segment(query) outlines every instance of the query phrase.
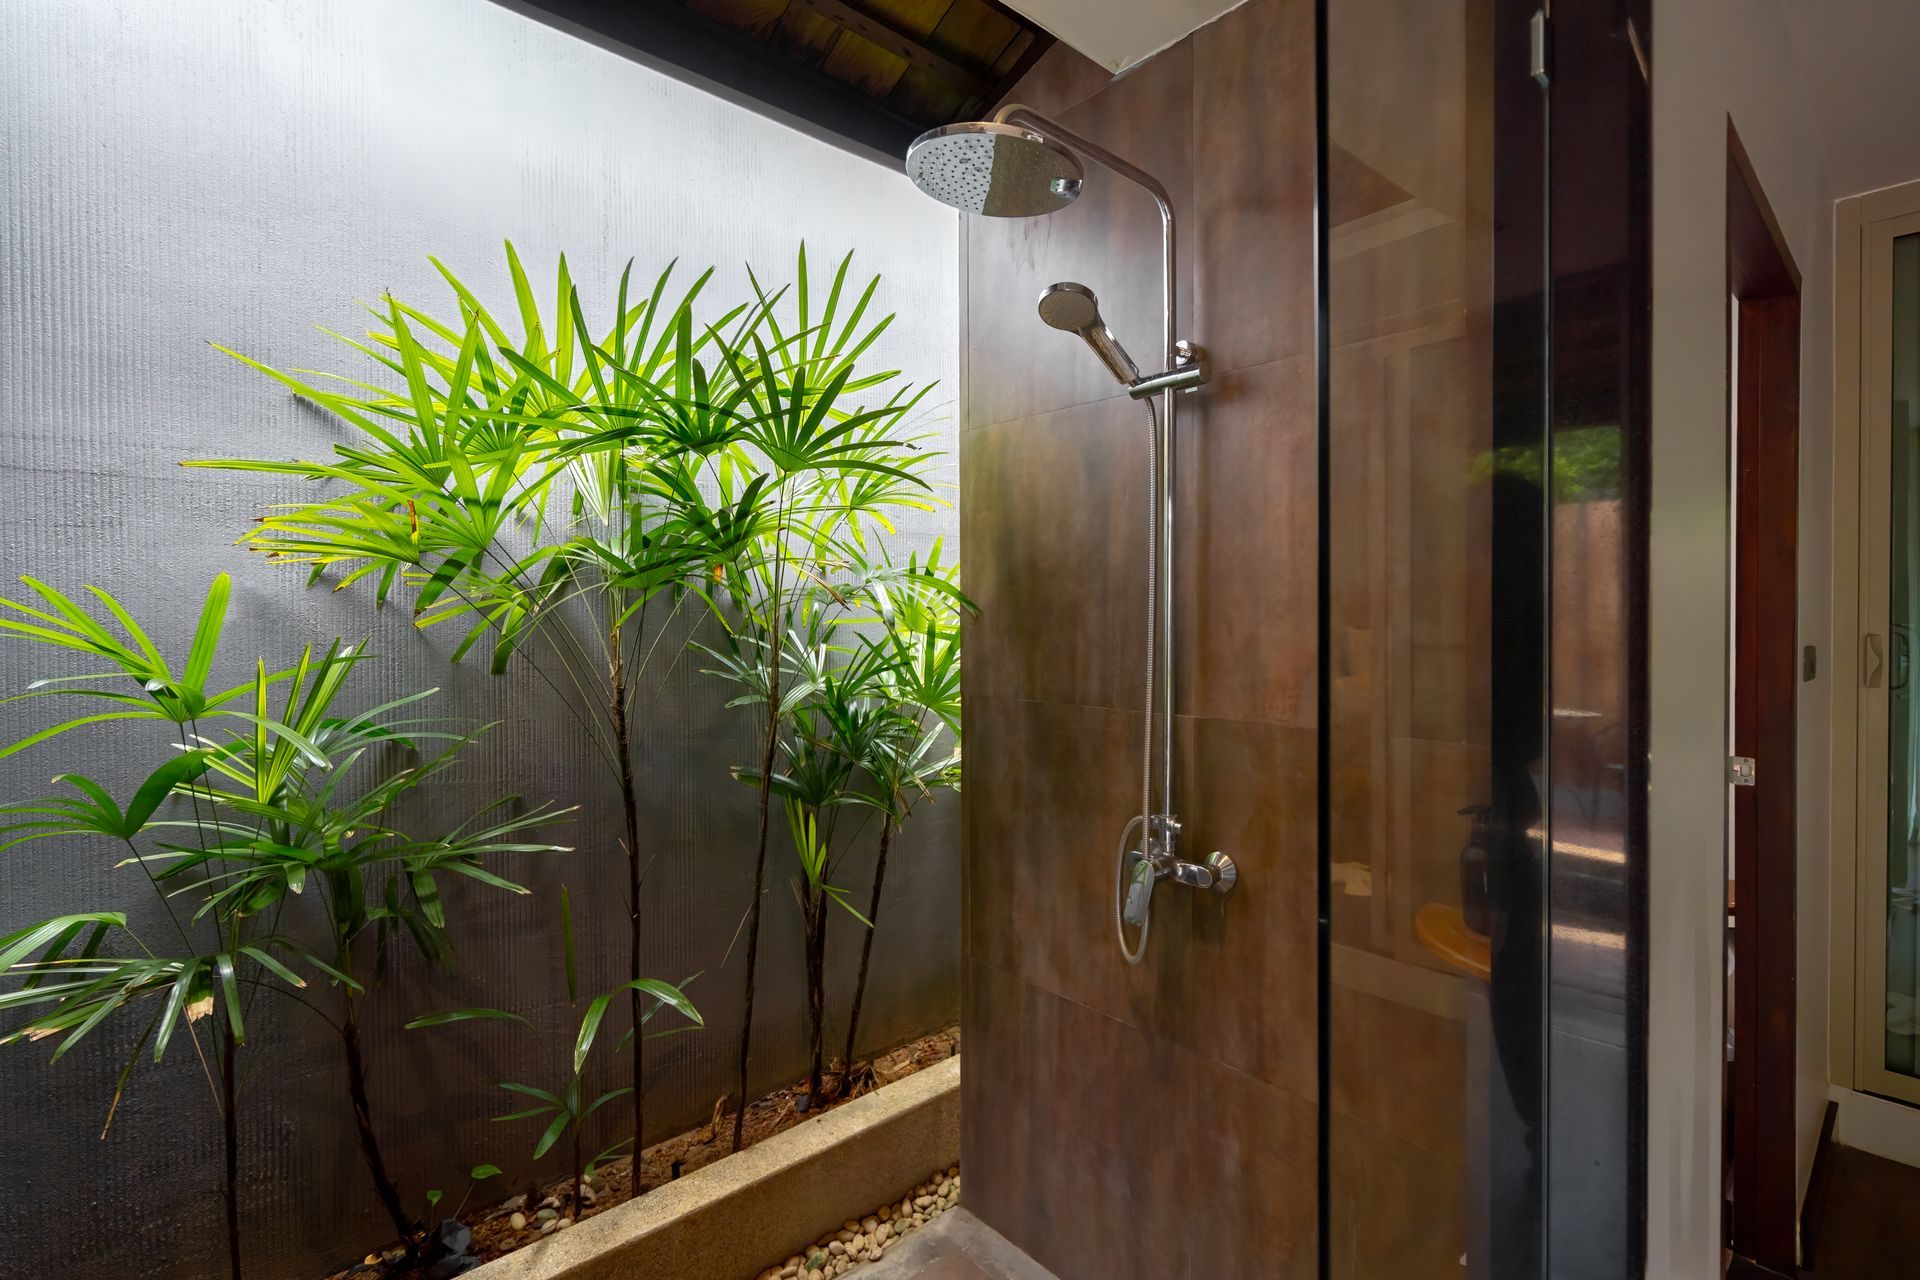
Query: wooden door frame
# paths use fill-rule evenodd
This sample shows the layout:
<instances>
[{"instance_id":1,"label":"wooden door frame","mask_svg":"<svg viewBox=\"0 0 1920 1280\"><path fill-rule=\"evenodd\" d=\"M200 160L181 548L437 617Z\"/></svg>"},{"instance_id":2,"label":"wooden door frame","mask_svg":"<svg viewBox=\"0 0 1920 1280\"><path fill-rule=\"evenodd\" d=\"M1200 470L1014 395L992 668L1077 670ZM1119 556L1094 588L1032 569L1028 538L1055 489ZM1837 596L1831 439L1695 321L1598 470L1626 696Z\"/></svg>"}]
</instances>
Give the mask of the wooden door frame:
<instances>
[{"instance_id":1,"label":"wooden door frame","mask_svg":"<svg viewBox=\"0 0 1920 1280\"><path fill-rule=\"evenodd\" d=\"M1734 568L1732 754L1755 760L1755 785L1734 788L1732 848L1735 890L1733 991L1734 1060L1730 1085L1733 1132L1732 1217L1728 1245L1738 1259L1782 1276L1796 1274L1798 1197L1796 1144L1797 1004L1796 696L1800 675L1797 586L1801 280L1788 246L1732 122L1728 121L1727 259L1732 390Z\"/></svg>"}]
</instances>

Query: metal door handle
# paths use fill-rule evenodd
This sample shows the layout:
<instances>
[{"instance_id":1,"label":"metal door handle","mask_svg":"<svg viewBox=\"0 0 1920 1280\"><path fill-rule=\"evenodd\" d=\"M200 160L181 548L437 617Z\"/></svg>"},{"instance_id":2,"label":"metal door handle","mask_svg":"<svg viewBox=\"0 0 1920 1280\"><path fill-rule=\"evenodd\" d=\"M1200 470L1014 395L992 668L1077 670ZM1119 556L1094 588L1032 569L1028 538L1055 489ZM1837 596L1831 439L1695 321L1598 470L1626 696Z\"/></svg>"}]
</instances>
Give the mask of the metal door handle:
<instances>
[{"instance_id":1,"label":"metal door handle","mask_svg":"<svg viewBox=\"0 0 1920 1280\"><path fill-rule=\"evenodd\" d=\"M1880 687L1884 669L1884 657L1881 637L1875 633L1866 633L1863 638L1864 685L1868 688L1876 688Z\"/></svg>"}]
</instances>

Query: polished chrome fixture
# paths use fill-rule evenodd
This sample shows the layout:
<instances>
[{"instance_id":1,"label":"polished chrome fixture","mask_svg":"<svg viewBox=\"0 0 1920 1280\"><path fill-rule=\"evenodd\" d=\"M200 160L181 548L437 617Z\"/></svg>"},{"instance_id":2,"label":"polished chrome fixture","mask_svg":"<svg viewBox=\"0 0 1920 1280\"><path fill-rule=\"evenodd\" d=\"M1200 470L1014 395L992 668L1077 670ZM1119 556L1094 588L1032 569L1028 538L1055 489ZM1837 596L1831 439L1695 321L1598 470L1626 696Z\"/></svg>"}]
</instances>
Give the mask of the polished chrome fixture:
<instances>
[{"instance_id":1,"label":"polished chrome fixture","mask_svg":"<svg viewBox=\"0 0 1920 1280\"><path fill-rule=\"evenodd\" d=\"M1129 386L1140 378L1138 367L1106 325L1099 311L1097 298L1089 287L1073 282L1060 282L1048 287L1039 298L1038 309L1041 320L1051 327L1080 336L1119 382Z\"/></svg>"},{"instance_id":2,"label":"polished chrome fixture","mask_svg":"<svg viewBox=\"0 0 1920 1280\"><path fill-rule=\"evenodd\" d=\"M1208 382L1210 371L1204 349L1177 337L1175 217L1169 193L1155 177L1024 105L1010 104L988 121L952 124L924 133L909 147L905 163L907 175L925 193L964 212L997 217L1031 217L1055 212L1074 202L1083 192L1087 159L1144 189L1156 202L1162 225L1163 371L1143 376L1103 320L1093 290L1072 281L1047 287L1039 301L1040 318L1049 326L1078 335L1132 398L1146 402L1150 424L1147 644L1148 689L1141 809L1122 831L1116 865L1115 922L1123 955L1136 965L1145 953L1153 888L1163 880L1226 895L1238 884L1233 859L1218 851L1195 863L1181 859L1180 824L1173 811L1174 664L1172 647L1174 455L1177 397ZM1161 801L1156 812L1152 800L1156 713L1159 730ZM1133 944L1126 939L1129 924L1139 932ZM1163 397L1163 411L1155 415L1155 396Z\"/></svg>"}]
</instances>

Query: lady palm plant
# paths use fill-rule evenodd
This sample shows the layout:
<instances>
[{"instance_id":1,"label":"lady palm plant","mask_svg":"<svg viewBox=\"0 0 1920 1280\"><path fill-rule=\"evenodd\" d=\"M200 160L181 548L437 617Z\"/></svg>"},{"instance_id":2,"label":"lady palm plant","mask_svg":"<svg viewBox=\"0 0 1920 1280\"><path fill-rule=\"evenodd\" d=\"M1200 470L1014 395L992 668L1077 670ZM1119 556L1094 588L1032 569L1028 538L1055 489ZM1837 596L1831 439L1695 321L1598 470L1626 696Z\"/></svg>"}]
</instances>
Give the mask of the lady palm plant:
<instances>
[{"instance_id":1,"label":"lady palm plant","mask_svg":"<svg viewBox=\"0 0 1920 1280\"><path fill-rule=\"evenodd\" d=\"M498 675L519 655L567 709L617 786L622 821L630 979L640 978L644 859L634 763L639 673L667 625L659 607L677 608L710 564L735 554L755 535L759 484L720 469L738 434L737 390L708 375L701 354L748 309L734 308L709 325L695 326L692 309L711 271L673 299L669 265L646 298L629 305L630 270L621 276L614 319L604 332L590 331L564 257L560 260L552 312L544 316L512 245L506 249L518 317L499 320L457 276L435 260L454 295L458 316L447 323L389 296L368 343L344 340L383 369L390 385L282 372L229 352L350 425L360 437L322 461L208 460L188 464L271 472L333 482L335 495L273 510L246 539L273 562L338 572L337 590L371 577L377 604L398 588L412 593L415 624L464 626L454 660L481 646ZM644 1130L643 1057L634 1055L634 1141ZM709 468L724 481L703 491L700 481ZM641 994L632 992L631 1017L642 1016Z\"/></svg>"},{"instance_id":2,"label":"lady palm plant","mask_svg":"<svg viewBox=\"0 0 1920 1280\"><path fill-rule=\"evenodd\" d=\"M529 814L430 842L410 841L391 826L388 809L440 768L401 768L356 794L346 780L364 755L447 736L392 716L421 694L353 715L340 715L335 705L361 654L337 642L317 658L310 647L293 667L271 673L258 661L251 680L217 692L209 687L230 591L224 575L211 585L187 659L176 673L127 609L105 591L89 588L105 619L44 584L27 580L39 603L0 601L0 634L90 654L110 669L42 680L15 699L78 698L87 710L0 750L2 757L87 725L116 721L156 721L165 725L162 760L122 808L104 784L74 773L56 778L77 794L0 805L0 850L47 837L95 836L120 844L157 897L170 937L156 946L118 912L83 912L39 922L0 939L0 967L24 978L20 988L0 995L0 1008L32 1011L7 1040L57 1038L56 1061L121 1009L157 1003L120 1076L107 1121L148 1042L158 1063L178 1033L185 1030L209 1080L222 1124L229 1267L238 1276L238 1058L254 993L272 990L317 1011L300 968L340 985L348 1011L344 1034L358 1135L382 1201L396 1200L372 1127L352 1013L367 984L352 974L352 942L360 929L410 928L436 938L445 921L433 878L444 871L504 884L477 863L481 855L516 847L506 837L547 817ZM283 910L317 883L334 947L326 959L281 929ZM198 1022L216 1016L217 1055L201 1044Z\"/></svg>"},{"instance_id":3,"label":"lady palm plant","mask_svg":"<svg viewBox=\"0 0 1920 1280\"><path fill-rule=\"evenodd\" d=\"M627 1150L631 1140L624 1140L588 1159L583 1144L588 1122L601 1108L627 1094L630 1087L618 1087L595 1093L588 1083L588 1065L612 1001L620 995L632 991L652 1002L640 1021L615 1046L616 1051L632 1046L637 1053L643 1040L699 1029L704 1021L680 986L654 979L637 979L593 998L582 1015L571 1052L569 1073L558 1092L514 1082L502 1082L499 1087L528 1101L530 1105L495 1119L507 1122L535 1118L546 1123L531 1155L538 1161L564 1138L569 1140L572 1210L577 1219L585 1207L584 1185L598 1167ZM561 901L566 981L570 1005L577 1005L580 996L570 900L563 887ZM524 1018L497 1010L464 1010L416 1024L473 1017L506 1017L525 1023ZM663 1009L671 1009L682 1021L667 1030L645 1031L645 1025ZM636 1152L634 1179L640 1177Z\"/></svg>"},{"instance_id":4,"label":"lady palm plant","mask_svg":"<svg viewBox=\"0 0 1920 1280\"><path fill-rule=\"evenodd\" d=\"M868 928L852 1020L856 1023L870 955L872 916L860 914L836 880L836 871L863 824L843 825L849 807L863 806L882 815L882 835L872 903L877 908L891 834L912 802L906 790L955 771L958 756L940 751L942 734L924 730L925 711L905 700L919 695L958 722L957 612L966 605L953 570L940 566L937 546L928 562L895 567L881 553L871 560L860 552L841 565L842 578L797 593L788 610L789 625L776 669L769 664L774 638L747 632L735 632L727 649L708 651L718 664L712 670L745 690L733 703L778 706L777 768L771 773L743 767L735 775L781 798L796 858L795 894L802 917L810 1047L808 1079L811 1104L824 1102L827 943L834 904ZM782 671L783 681L770 680L768 670ZM944 640L935 618L947 618Z\"/></svg>"},{"instance_id":5,"label":"lady palm plant","mask_svg":"<svg viewBox=\"0 0 1920 1280\"><path fill-rule=\"evenodd\" d=\"M718 614L725 625L721 645L706 650L720 662L718 671L747 690L730 705L757 705L764 717L758 766L738 772L756 783L758 799L753 885L746 926L747 955L733 1148L742 1144L749 1076L761 923L777 757L811 686L785 687L789 636L818 624L836 593L833 585L865 565L879 536L892 531L891 515L902 509L931 510L937 503L926 475L937 458L906 425L929 388L900 383L896 372L859 375L857 362L893 318L862 325L879 280L874 278L843 319L839 319L849 261L841 261L821 309L814 312L803 245L793 286L794 313L783 317L780 294L770 295L755 282L762 322L726 354L751 411L750 454L761 462L768 518L756 538L716 574ZM862 396L886 391L877 408L865 408ZM820 869L820 845L801 855Z\"/></svg>"},{"instance_id":6,"label":"lady palm plant","mask_svg":"<svg viewBox=\"0 0 1920 1280\"><path fill-rule=\"evenodd\" d=\"M851 1091L859 1072L856 1059L857 1035L893 838L921 800L940 787L959 789L961 710L959 623L965 601L957 596L957 566L941 567L936 545L924 575L954 585L956 593L878 590L878 633L862 635L871 694L885 710L879 731L836 736L835 749L857 761L870 786L855 793L854 800L879 812L881 822L859 966L847 1024L840 1089L843 1095Z\"/></svg>"},{"instance_id":7,"label":"lady palm plant","mask_svg":"<svg viewBox=\"0 0 1920 1280\"><path fill-rule=\"evenodd\" d=\"M264 822L266 835L246 831L216 847L173 857L156 878L164 881L203 865L220 865L221 892L257 909L287 893L302 894L324 923L326 971L340 991L336 1011L302 1001L333 1030L340 1046L359 1148L375 1193L411 1263L419 1246L418 1230L385 1163L371 1107L362 1025L363 1002L387 975L390 954L396 946L411 946L436 967L451 968L454 958L441 879L449 875L520 895L529 891L489 869L480 859L495 855L565 852L565 847L527 840L526 833L563 817L559 810L514 811L519 797L501 796L446 832L422 839L402 826L397 816L409 797L450 768L486 728L459 735L438 731L430 721L392 719L391 713L431 695L432 690L391 702L348 720L325 721L310 738L322 755L290 773L271 800L263 803L232 787L207 788L202 796L214 812ZM251 771L242 752L218 771L245 785ZM319 666L350 662L331 651Z\"/></svg>"},{"instance_id":8,"label":"lady palm plant","mask_svg":"<svg viewBox=\"0 0 1920 1280\"><path fill-rule=\"evenodd\" d=\"M891 510L933 504L923 470L932 458L903 430L921 395L890 372L863 374L855 367L892 318L866 319L878 279L848 306L846 259L816 312L803 248L792 287L768 290L753 278L754 300L701 322L694 311L711 271L670 299L671 266L634 306L623 273L610 326L593 330L562 258L551 316L543 316L517 255L507 247L518 312L516 334L443 266L459 315L447 322L388 297L369 343L348 342L379 366L385 385L284 372L246 361L349 424L358 437L323 461L212 460L196 464L282 473L334 484L334 496L273 511L247 538L273 560L337 573L340 587L369 578L381 603L398 587L412 593L418 626L459 619L466 628L455 659L484 642L497 673L519 655L549 684L592 741L618 787L624 828L630 983L642 975L640 890L644 871L634 759L638 729L637 678L666 626L658 610L717 603L730 623L773 636L766 672L777 691L781 617L797 585L821 581ZM769 806L762 789L749 922L739 1121L744 1112ZM644 1146L644 1055L633 1055L635 1154ZM761 772L770 773L780 719L769 716ZM629 992L632 1024L645 1015L639 990Z\"/></svg>"}]
</instances>

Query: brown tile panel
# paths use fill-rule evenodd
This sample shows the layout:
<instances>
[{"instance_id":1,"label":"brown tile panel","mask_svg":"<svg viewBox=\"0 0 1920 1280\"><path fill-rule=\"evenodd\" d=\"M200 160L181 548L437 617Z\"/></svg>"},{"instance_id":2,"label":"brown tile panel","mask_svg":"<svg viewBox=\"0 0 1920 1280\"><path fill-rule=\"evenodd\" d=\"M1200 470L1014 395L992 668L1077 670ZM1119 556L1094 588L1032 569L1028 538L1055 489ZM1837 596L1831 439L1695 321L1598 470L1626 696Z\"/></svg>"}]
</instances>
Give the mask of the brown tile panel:
<instances>
[{"instance_id":1,"label":"brown tile panel","mask_svg":"<svg viewBox=\"0 0 1920 1280\"><path fill-rule=\"evenodd\" d=\"M1020 1067L1012 1077L974 1086L981 1101L969 1119L963 1101L963 1159L967 1168L967 1207L1063 1280L1182 1275L1184 1259L1179 1217L1183 1212L1177 1165L1177 1117L1165 1104L1163 1050L1151 1035L1005 975L986 974L985 982L1018 987Z\"/></svg>"},{"instance_id":2,"label":"brown tile panel","mask_svg":"<svg viewBox=\"0 0 1920 1280\"><path fill-rule=\"evenodd\" d=\"M1178 805L1191 858L1219 849L1234 857L1243 877L1231 899L1163 885L1155 896L1155 932L1144 966L1162 970L1179 994L1159 1007L1155 1027L1195 1053L1302 1098L1316 1097L1314 738L1310 731L1248 721L1180 720L1177 738Z\"/></svg>"},{"instance_id":3,"label":"brown tile panel","mask_svg":"<svg viewBox=\"0 0 1920 1280\"><path fill-rule=\"evenodd\" d=\"M1123 400L1084 405L964 434L961 443L961 537L966 550L967 590L980 608L964 633L968 695L1048 700L1092 706L1138 709L1145 707L1144 557L1149 535L1147 516L1148 431L1144 409Z\"/></svg>"},{"instance_id":4,"label":"brown tile panel","mask_svg":"<svg viewBox=\"0 0 1920 1280\"><path fill-rule=\"evenodd\" d=\"M970 968L962 1157L968 1171L967 1207L1065 1280L1178 1276L1200 1279L1310 1275L1314 1253L1315 1111L1311 1102L978 963ZM1018 1035L1002 1036L1016 1018Z\"/></svg>"},{"instance_id":5,"label":"brown tile panel","mask_svg":"<svg viewBox=\"0 0 1920 1280\"><path fill-rule=\"evenodd\" d=\"M1202 393L1184 399L1175 467L1178 471L1176 656L1179 705L1182 711L1204 717L1263 720L1302 727L1313 726L1317 672L1315 616L1316 468L1315 368L1309 356L1219 375Z\"/></svg>"},{"instance_id":6,"label":"brown tile panel","mask_svg":"<svg viewBox=\"0 0 1920 1280\"><path fill-rule=\"evenodd\" d=\"M1462 1022L1335 984L1331 994L1330 1020L1339 1060L1331 1082L1332 1109L1435 1156L1435 1166L1459 1170L1463 1160L1467 1045Z\"/></svg>"},{"instance_id":7,"label":"brown tile panel","mask_svg":"<svg viewBox=\"0 0 1920 1280\"><path fill-rule=\"evenodd\" d=\"M1130 968L1116 948L1113 907L1115 849L1124 824L1138 808L1143 717L1136 713L976 696L969 706L970 821L966 835L966 867L972 956L999 966L1041 989L1136 1026L1156 1026L1159 1010L1180 992L1182 974L1169 957L1180 955L1189 926L1184 914L1170 909L1155 916L1153 952L1160 959Z\"/></svg>"},{"instance_id":8,"label":"brown tile panel","mask_svg":"<svg viewBox=\"0 0 1920 1280\"><path fill-rule=\"evenodd\" d=\"M1188 1280L1311 1275L1315 1259L1314 680L1314 404L1311 277L1311 5L1305 0L1254 0L1224 21L1116 81L1060 51L1042 60L1015 94L1159 175L1174 193L1185 237L1182 330L1215 351L1216 382L1183 404L1179 506L1178 804L1193 851L1228 850L1244 868L1241 891L1226 901L1162 887L1146 961L1126 966L1113 938L1113 851L1123 823L1137 810L1143 713L1147 422L1074 338L1045 329L1033 312L1039 289L1061 278L1087 283L1143 368L1159 361L1158 218L1146 197L1096 172L1081 202L1047 219L965 222L961 520L969 590L982 610L967 626L966 981L963 1140L970 1209L1065 1280L1160 1276Z\"/></svg>"},{"instance_id":9,"label":"brown tile panel","mask_svg":"<svg viewBox=\"0 0 1920 1280\"><path fill-rule=\"evenodd\" d=\"M1459 1262L1465 1249L1462 1173L1457 1162L1440 1158L1335 1111L1331 1118L1332 1163L1329 1214L1335 1280L1449 1280L1462 1274Z\"/></svg>"},{"instance_id":10,"label":"brown tile panel","mask_svg":"<svg viewBox=\"0 0 1920 1280\"><path fill-rule=\"evenodd\" d=\"M1006 95L1006 102L1027 105L1045 114L1059 115L1105 89L1113 79L1105 68L1064 44L1056 43L1028 70Z\"/></svg>"},{"instance_id":11,"label":"brown tile panel","mask_svg":"<svg viewBox=\"0 0 1920 1280\"><path fill-rule=\"evenodd\" d=\"M1005 1235L1026 1219L1028 1127L1038 1107L1028 1067L1031 1051L1026 1039L1026 984L997 967L975 960L968 963L962 991L963 1054L962 1065L961 1148L966 1207Z\"/></svg>"},{"instance_id":12,"label":"brown tile panel","mask_svg":"<svg viewBox=\"0 0 1920 1280\"><path fill-rule=\"evenodd\" d=\"M1238 369L1313 352L1313 214L1314 98L1312 5L1298 3L1254 3L1234 10L1194 35L1194 211L1185 240L1195 276L1190 338L1206 346L1220 370Z\"/></svg>"}]
</instances>

